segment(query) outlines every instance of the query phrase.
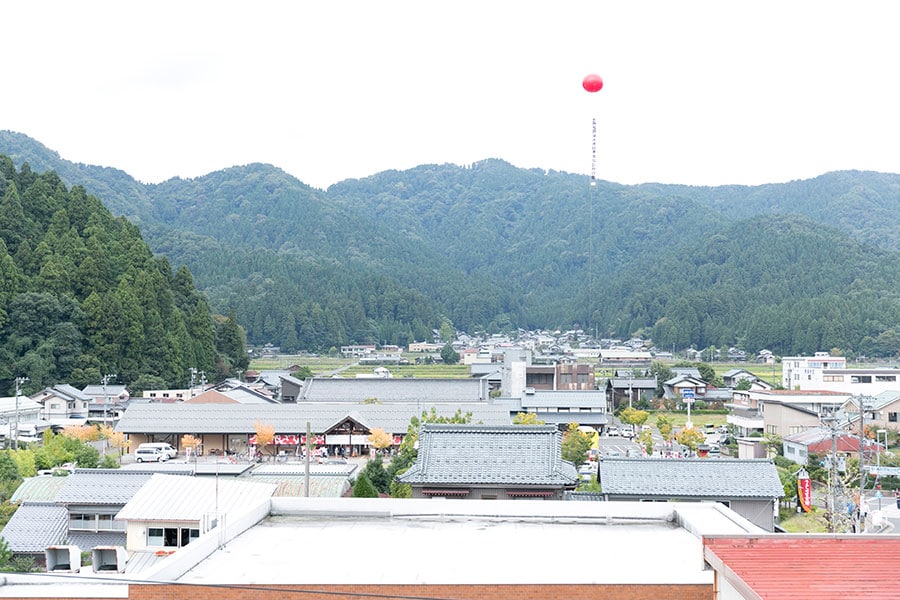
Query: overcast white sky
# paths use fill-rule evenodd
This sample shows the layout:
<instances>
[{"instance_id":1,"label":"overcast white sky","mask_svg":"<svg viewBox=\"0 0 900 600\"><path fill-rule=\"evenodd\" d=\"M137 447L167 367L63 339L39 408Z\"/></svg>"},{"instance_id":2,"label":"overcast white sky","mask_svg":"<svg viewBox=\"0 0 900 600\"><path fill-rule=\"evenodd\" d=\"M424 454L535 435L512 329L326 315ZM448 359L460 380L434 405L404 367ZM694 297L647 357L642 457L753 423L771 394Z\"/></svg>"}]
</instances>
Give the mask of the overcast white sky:
<instances>
[{"instance_id":1,"label":"overcast white sky","mask_svg":"<svg viewBox=\"0 0 900 600\"><path fill-rule=\"evenodd\" d=\"M597 178L623 183L755 184L813 177L834 169L860 169L900 173L900 1L618 1L459 1L175 2L124 1L6 2L0 12L4 53L0 99L0 127L29 135L71 161L120 168L145 183L198 175L251 162L272 163L314 187L324 188L340 180L429 163L466 163L499 157L517 166L591 173L591 118L598 119ZM590 95L581 88L582 78L592 71L604 77L604 90Z\"/></svg>"}]
</instances>

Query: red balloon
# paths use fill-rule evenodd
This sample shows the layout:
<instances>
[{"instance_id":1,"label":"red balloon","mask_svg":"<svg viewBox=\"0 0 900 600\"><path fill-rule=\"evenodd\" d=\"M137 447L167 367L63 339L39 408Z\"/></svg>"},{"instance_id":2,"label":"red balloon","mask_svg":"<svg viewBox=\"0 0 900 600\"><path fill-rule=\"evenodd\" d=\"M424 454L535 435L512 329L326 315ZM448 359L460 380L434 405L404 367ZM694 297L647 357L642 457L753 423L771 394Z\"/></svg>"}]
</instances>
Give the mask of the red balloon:
<instances>
[{"instance_id":1,"label":"red balloon","mask_svg":"<svg viewBox=\"0 0 900 600\"><path fill-rule=\"evenodd\" d=\"M582 84L584 89L588 92L593 93L597 92L601 90L603 86L603 82L602 78L598 75L594 74L588 74L583 80Z\"/></svg>"}]
</instances>

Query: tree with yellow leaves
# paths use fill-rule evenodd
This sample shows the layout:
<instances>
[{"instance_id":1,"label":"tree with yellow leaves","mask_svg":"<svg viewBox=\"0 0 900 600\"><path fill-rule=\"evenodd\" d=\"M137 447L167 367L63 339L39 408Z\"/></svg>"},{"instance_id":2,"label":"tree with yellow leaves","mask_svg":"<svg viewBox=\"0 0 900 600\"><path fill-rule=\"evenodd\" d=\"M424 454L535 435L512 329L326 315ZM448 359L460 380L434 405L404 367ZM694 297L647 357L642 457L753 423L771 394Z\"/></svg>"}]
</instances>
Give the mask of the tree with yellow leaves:
<instances>
[{"instance_id":1,"label":"tree with yellow leaves","mask_svg":"<svg viewBox=\"0 0 900 600\"><path fill-rule=\"evenodd\" d=\"M393 437L383 429L377 428L373 428L368 438L369 443L378 450L382 450L389 447L393 444Z\"/></svg>"},{"instance_id":2,"label":"tree with yellow leaves","mask_svg":"<svg viewBox=\"0 0 900 600\"><path fill-rule=\"evenodd\" d=\"M535 413L527 412L518 412L516 416L513 419L512 423L516 425L539 425L546 424L544 420L539 419Z\"/></svg>"},{"instance_id":3,"label":"tree with yellow leaves","mask_svg":"<svg viewBox=\"0 0 900 600\"><path fill-rule=\"evenodd\" d=\"M182 448L189 449L195 456L201 443L200 439L190 434L185 434L181 439L180 443Z\"/></svg>"},{"instance_id":4,"label":"tree with yellow leaves","mask_svg":"<svg viewBox=\"0 0 900 600\"><path fill-rule=\"evenodd\" d=\"M254 426L256 438L257 447L260 453L266 446L271 445L274 440L275 434L274 426L256 421Z\"/></svg>"},{"instance_id":5,"label":"tree with yellow leaves","mask_svg":"<svg viewBox=\"0 0 900 600\"><path fill-rule=\"evenodd\" d=\"M63 428L62 434L66 436L77 440L83 443L96 440L100 438L100 432L95 427L87 425L70 425Z\"/></svg>"}]
</instances>

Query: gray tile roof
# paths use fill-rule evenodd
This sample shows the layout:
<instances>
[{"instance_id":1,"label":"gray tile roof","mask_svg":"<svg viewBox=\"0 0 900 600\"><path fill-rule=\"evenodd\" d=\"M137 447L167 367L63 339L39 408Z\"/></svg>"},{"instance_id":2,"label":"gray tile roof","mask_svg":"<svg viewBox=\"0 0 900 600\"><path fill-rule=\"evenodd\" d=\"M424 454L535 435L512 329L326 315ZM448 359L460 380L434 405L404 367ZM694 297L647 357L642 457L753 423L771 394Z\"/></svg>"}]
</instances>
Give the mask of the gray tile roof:
<instances>
[{"instance_id":1,"label":"gray tile roof","mask_svg":"<svg viewBox=\"0 0 900 600\"><path fill-rule=\"evenodd\" d=\"M486 384L481 379L399 378L313 378L306 381L296 402L362 402L368 398L377 398L381 401L395 403L399 402L431 404L484 402L488 401Z\"/></svg>"},{"instance_id":2,"label":"gray tile roof","mask_svg":"<svg viewBox=\"0 0 900 600\"><path fill-rule=\"evenodd\" d=\"M69 533L67 539L67 544L76 546L83 551L87 551L99 546L126 546L126 534L124 531L120 532L107 531L99 532L75 531Z\"/></svg>"},{"instance_id":3,"label":"gray tile roof","mask_svg":"<svg viewBox=\"0 0 900 600\"><path fill-rule=\"evenodd\" d=\"M0 534L7 542L11 551L23 553L34 553L43 552L48 546L61 544L65 541L68 524L68 512L64 506L53 503L23 503L12 516Z\"/></svg>"},{"instance_id":4,"label":"gray tile roof","mask_svg":"<svg viewBox=\"0 0 900 600\"><path fill-rule=\"evenodd\" d=\"M606 395L604 390L576 391L542 390L535 389L533 394L527 394L522 397L522 405L530 407L552 407L557 408L561 407L582 408L606 408Z\"/></svg>"},{"instance_id":5,"label":"gray tile roof","mask_svg":"<svg viewBox=\"0 0 900 600\"><path fill-rule=\"evenodd\" d=\"M599 466L599 478L603 493L610 496L684 498L770 498L781 497L785 494L774 463L767 459L738 460L734 459L648 459L602 459Z\"/></svg>"},{"instance_id":6,"label":"gray tile roof","mask_svg":"<svg viewBox=\"0 0 900 600\"><path fill-rule=\"evenodd\" d=\"M572 486L579 480L574 464L561 459L561 434L555 425L524 426L519 425L489 426L424 424L420 430L417 462L399 478L403 482L415 484L474 485L494 484L504 486Z\"/></svg>"},{"instance_id":7,"label":"gray tile roof","mask_svg":"<svg viewBox=\"0 0 900 600\"><path fill-rule=\"evenodd\" d=\"M97 472L92 472L84 470L76 470L76 472L64 478L65 482L55 498L56 502L63 504L70 504L87 505L91 504L104 505L125 505L133 496L151 477L150 473L105 470Z\"/></svg>"},{"instance_id":8,"label":"gray tile roof","mask_svg":"<svg viewBox=\"0 0 900 600\"><path fill-rule=\"evenodd\" d=\"M24 479L10 499L11 503L34 502L45 502L54 501L59 491L66 482L66 477L61 476L41 475Z\"/></svg>"},{"instance_id":9,"label":"gray tile roof","mask_svg":"<svg viewBox=\"0 0 900 600\"><path fill-rule=\"evenodd\" d=\"M242 433L253 434L256 422L271 423L279 434L305 432L308 421L313 432L322 432L351 414L356 414L367 423L391 433L405 433L412 417L435 408L438 415L451 416L459 409L472 414L472 422L494 425L509 424L511 420L507 407L484 403L436 404L429 402L419 404L373 404L313 403L278 405L205 404L165 403L131 404L116 426L117 431L128 433Z\"/></svg>"}]
</instances>

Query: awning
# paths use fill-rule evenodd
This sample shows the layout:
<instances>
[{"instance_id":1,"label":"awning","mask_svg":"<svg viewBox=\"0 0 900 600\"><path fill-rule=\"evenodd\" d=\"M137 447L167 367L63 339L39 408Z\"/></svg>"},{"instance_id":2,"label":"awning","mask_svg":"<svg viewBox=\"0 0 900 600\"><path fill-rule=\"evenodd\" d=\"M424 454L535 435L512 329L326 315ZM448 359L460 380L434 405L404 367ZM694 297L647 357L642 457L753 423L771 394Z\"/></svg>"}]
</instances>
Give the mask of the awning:
<instances>
[{"instance_id":1,"label":"awning","mask_svg":"<svg viewBox=\"0 0 900 600\"><path fill-rule=\"evenodd\" d=\"M507 490L506 492L507 496L514 497L550 497L554 495L554 490Z\"/></svg>"},{"instance_id":2,"label":"awning","mask_svg":"<svg viewBox=\"0 0 900 600\"><path fill-rule=\"evenodd\" d=\"M422 490L423 494L431 495L444 496L465 496L469 494L469 490L465 489L430 489L426 488Z\"/></svg>"}]
</instances>

